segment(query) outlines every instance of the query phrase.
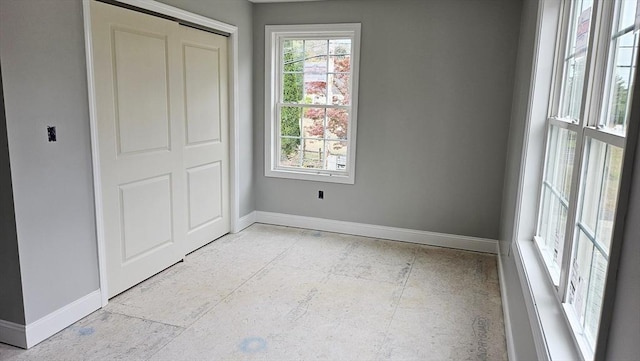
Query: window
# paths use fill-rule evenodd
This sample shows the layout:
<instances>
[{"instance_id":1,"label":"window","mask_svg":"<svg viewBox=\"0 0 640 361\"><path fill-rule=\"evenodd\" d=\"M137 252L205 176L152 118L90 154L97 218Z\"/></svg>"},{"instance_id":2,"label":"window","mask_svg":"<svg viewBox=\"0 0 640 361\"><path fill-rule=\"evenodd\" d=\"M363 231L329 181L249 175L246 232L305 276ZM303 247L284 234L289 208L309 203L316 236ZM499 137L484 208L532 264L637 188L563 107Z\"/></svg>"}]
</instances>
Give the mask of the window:
<instances>
[{"instance_id":1,"label":"window","mask_svg":"<svg viewBox=\"0 0 640 361\"><path fill-rule=\"evenodd\" d=\"M563 308L577 344L585 359L593 359L598 333L607 273L625 144L626 131L630 122L629 113L637 61L639 34L636 23L638 0L564 0L556 54L556 66L547 132L544 168L540 195L536 244Z\"/></svg>"},{"instance_id":2,"label":"window","mask_svg":"<svg viewBox=\"0 0 640 361\"><path fill-rule=\"evenodd\" d=\"M326 25L300 25L266 26L265 33L265 84L265 176L354 184L355 178L355 164L360 24L330 24Z\"/></svg>"}]
</instances>

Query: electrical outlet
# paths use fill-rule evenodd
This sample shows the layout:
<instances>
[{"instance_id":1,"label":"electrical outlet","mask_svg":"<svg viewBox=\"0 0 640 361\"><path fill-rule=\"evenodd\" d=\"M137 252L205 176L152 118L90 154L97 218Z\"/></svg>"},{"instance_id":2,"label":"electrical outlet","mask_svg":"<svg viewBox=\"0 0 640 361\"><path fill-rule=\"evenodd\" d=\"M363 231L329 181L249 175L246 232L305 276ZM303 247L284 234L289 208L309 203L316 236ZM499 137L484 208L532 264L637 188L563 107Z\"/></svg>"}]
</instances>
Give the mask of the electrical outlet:
<instances>
[{"instance_id":1,"label":"electrical outlet","mask_svg":"<svg viewBox=\"0 0 640 361\"><path fill-rule=\"evenodd\" d=\"M56 128L55 126L47 126L48 141L51 142L55 142L57 141Z\"/></svg>"},{"instance_id":2,"label":"electrical outlet","mask_svg":"<svg viewBox=\"0 0 640 361\"><path fill-rule=\"evenodd\" d=\"M324 199L324 192L321 190L319 190L318 194L318 198L320 199Z\"/></svg>"}]
</instances>

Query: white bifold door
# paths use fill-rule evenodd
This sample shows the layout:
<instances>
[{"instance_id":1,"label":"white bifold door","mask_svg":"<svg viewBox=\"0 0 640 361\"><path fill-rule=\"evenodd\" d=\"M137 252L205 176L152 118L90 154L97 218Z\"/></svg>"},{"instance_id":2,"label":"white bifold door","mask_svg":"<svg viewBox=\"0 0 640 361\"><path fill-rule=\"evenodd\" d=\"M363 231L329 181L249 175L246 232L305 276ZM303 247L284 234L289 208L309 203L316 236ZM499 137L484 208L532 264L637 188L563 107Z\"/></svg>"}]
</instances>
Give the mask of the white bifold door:
<instances>
[{"instance_id":1,"label":"white bifold door","mask_svg":"<svg viewBox=\"0 0 640 361\"><path fill-rule=\"evenodd\" d=\"M94 1L91 5L93 62L103 218L109 298L114 296L181 260L188 253L227 233L229 229L229 176L226 37L182 26L172 21Z\"/></svg>"}]
</instances>

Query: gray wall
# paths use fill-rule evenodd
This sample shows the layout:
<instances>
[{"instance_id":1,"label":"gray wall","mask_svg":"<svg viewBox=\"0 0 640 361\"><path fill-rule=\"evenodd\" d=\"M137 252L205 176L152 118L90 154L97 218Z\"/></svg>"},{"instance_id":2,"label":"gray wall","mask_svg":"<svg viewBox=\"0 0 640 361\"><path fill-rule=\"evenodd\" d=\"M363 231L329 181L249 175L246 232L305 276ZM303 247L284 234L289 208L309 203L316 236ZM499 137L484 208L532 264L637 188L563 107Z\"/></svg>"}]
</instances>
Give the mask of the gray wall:
<instances>
[{"instance_id":1,"label":"gray wall","mask_svg":"<svg viewBox=\"0 0 640 361\"><path fill-rule=\"evenodd\" d=\"M81 0L0 0L0 62L3 73L3 85L17 233L27 324L99 288L98 278L86 72L82 7ZM241 148L241 216L254 210L252 154L252 54L252 5L246 1L232 0L203 1L195 0L174 0L167 3L240 27L240 50ZM57 125L58 143L47 143L46 125ZM6 208L7 202L3 197L0 207ZM8 282L19 282L15 275ZM16 255L8 257L16 262Z\"/></svg>"},{"instance_id":2,"label":"gray wall","mask_svg":"<svg viewBox=\"0 0 640 361\"><path fill-rule=\"evenodd\" d=\"M255 210L255 205L253 163L253 154L254 150L253 139L253 111L252 107L253 91L253 47L252 4L246 0L159 0L159 1L175 7L233 25L238 26L239 50L239 90L240 112L239 116L240 140L240 216L243 216Z\"/></svg>"},{"instance_id":3,"label":"gray wall","mask_svg":"<svg viewBox=\"0 0 640 361\"><path fill-rule=\"evenodd\" d=\"M16 229L10 166L7 140L6 123L2 86L2 76L0 71L0 291L0 319L25 325L23 298L21 281L17 238Z\"/></svg>"},{"instance_id":4,"label":"gray wall","mask_svg":"<svg viewBox=\"0 0 640 361\"><path fill-rule=\"evenodd\" d=\"M26 317L26 322L30 323L82 297L99 288L95 228L85 60L81 1L0 0L0 58L3 74L3 83L18 241ZM47 143L46 125L55 125L58 131L58 143Z\"/></svg>"},{"instance_id":5,"label":"gray wall","mask_svg":"<svg viewBox=\"0 0 640 361\"><path fill-rule=\"evenodd\" d=\"M630 178L630 191L626 195L628 200L622 240L620 258L617 273L617 279L615 297L612 306L613 311L606 352L606 360L630 360L637 359L640 354L640 217L640 125L636 122L640 121L640 73L636 73L636 81L633 104L631 112L631 118L636 124L629 125L628 143L636 142L635 153L633 148L627 148L625 158L634 156L634 159L625 160L625 167L629 167ZM624 202L619 202L618 214L623 213ZM623 169L623 183L627 169ZM634 139L632 133L636 133ZM621 197L626 196L622 192ZM623 184L622 189L627 185Z\"/></svg>"},{"instance_id":6,"label":"gray wall","mask_svg":"<svg viewBox=\"0 0 640 361\"><path fill-rule=\"evenodd\" d=\"M498 239L506 150L521 6L520 1L506 0L424 0L372 1L343 0L344 1L276 4L255 4L254 9L254 78L256 209L260 210L494 239ZM357 159L355 186L264 177L264 25L271 24L311 23L333 23L338 22L362 22ZM325 190L325 200L317 200L317 190Z\"/></svg>"}]
</instances>

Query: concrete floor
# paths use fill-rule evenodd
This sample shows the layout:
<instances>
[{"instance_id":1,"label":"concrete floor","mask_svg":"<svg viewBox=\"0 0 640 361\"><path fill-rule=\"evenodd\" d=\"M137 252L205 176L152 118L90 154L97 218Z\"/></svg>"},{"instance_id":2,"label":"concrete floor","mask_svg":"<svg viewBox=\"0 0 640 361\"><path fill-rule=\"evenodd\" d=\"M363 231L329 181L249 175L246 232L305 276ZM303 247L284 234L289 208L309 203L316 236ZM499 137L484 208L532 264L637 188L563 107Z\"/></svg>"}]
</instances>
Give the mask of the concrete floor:
<instances>
[{"instance_id":1,"label":"concrete floor","mask_svg":"<svg viewBox=\"0 0 640 361\"><path fill-rule=\"evenodd\" d=\"M111 300L107 307L94 313L27 351L0 344L0 360L275 360L503 360L507 359L499 286L495 256L491 255L307 230L256 224L238 234L226 236L187 256L185 260Z\"/></svg>"}]
</instances>

